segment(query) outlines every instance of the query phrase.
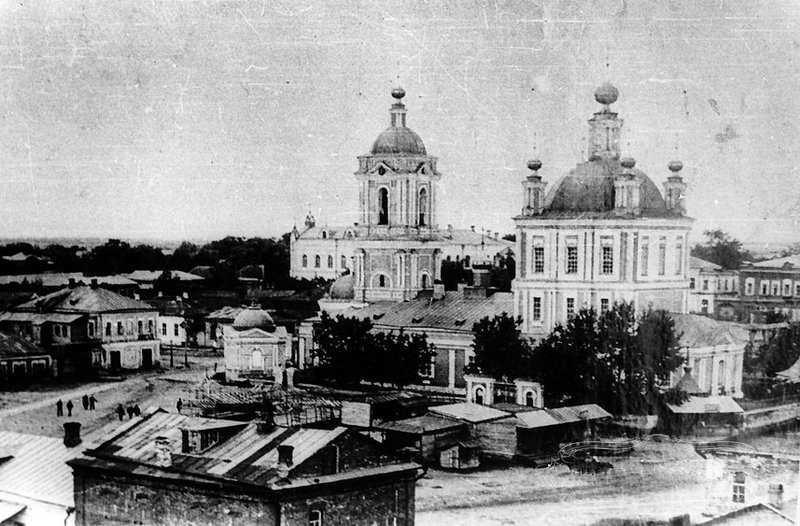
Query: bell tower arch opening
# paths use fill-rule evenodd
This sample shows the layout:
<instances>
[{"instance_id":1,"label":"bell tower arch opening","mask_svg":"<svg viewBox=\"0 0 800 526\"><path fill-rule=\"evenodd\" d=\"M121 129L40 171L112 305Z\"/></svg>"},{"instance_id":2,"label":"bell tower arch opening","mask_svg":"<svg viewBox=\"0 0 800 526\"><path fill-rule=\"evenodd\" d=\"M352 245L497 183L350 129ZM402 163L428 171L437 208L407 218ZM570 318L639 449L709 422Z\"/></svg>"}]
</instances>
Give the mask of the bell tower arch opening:
<instances>
[{"instance_id":1,"label":"bell tower arch opening","mask_svg":"<svg viewBox=\"0 0 800 526\"><path fill-rule=\"evenodd\" d=\"M378 190L378 225L389 225L389 192L387 188L383 187Z\"/></svg>"}]
</instances>

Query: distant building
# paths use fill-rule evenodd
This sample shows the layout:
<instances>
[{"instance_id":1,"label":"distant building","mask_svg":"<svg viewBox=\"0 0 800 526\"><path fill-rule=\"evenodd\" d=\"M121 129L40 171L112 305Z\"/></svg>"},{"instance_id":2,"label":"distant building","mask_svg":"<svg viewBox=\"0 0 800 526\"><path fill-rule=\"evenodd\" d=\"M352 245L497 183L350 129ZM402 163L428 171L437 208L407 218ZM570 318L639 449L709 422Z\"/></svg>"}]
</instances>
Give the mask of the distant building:
<instances>
[{"instance_id":1,"label":"distant building","mask_svg":"<svg viewBox=\"0 0 800 526\"><path fill-rule=\"evenodd\" d=\"M357 526L384 525L413 526L415 485L419 465L395 459L379 443L345 428L325 429L281 428L263 424L191 417L156 410L143 416L141 420L126 424L96 447L86 450L84 456L69 462L74 472L76 525L83 526L130 523L215 525L224 524L263 524L289 526L318 526L344 524Z\"/></svg>"},{"instance_id":2,"label":"distant building","mask_svg":"<svg viewBox=\"0 0 800 526\"><path fill-rule=\"evenodd\" d=\"M84 372L95 367L117 370L124 369L150 368L159 360L160 343L155 333L158 322L158 311L146 303L126 297L100 287L93 280L90 286L71 285L63 289L33 300L0 314L0 328L11 333L22 335L47 349L50 354L56 357L59 374L67 372Z\"/></svg>"},{"instance_id":3,"label":"distant building","mask_svg":"<svg viewBox=\"0 0 800 526\"><path fill-rule=\"evenodd\" d=\"M229 381L236 381L245 379L282 381L287 360L291 360L291 338L284 327L277 327L268 313L256 306L251 306L240 311L234 319L230 327L225 328L224 335L225 378Z\"/></svg>"},{"instance_id":4,"label":"distant building","mask_svg":"<svg viewBox=\"0 0 800 526\"><path fill-rule=\"evenodd\" d=\"M193 302L180 296L169 297L164 295L156 298L151 298L146 302L157 308L159 313L159 320L157 328L157 335L162 345L174 346L203 345L205 340L205 334L201 327L194 329L195 323L202 315L201 309Z\"/></svg>"},{"instance_id":5,"label":"distant building","mask_svg":"<svg viewBox=\"0 0 800 526\"><path fill-rule=\"evenodd\" d=\"M105 288L126 296L132 296L139 288L138 283L121 275L93 276L87 276L79 272L42 272L44 273L28 274L0 275L0 290L26 291L39 294L52 292L67 287L71 283L82 285L88 285L93 282Z\"/></svg>"},{"instance_id":6,"label":"distant building","mask_svg":"<svg viewBox=\"0 0 800 526\"><path fill-rule=\"evenodd\" d=\"M293 230L291 238L291 276L298 278L316 278L335 279L348 270L355 275L355 295L362 301L402 301L414 298L420 290L431 289L435 280L439 279L442 260L461 261L469 268L474 263L493 262L496 255L513 245L495 233L474 230L438 229L438 182L442 176L437 167L437 158L428 154L422 139L406 125L406 108L402 102L405 92L400 88L392 92L395 102L390 109L390 126L377 137L369 153L358 158L359 166L356 176L359 182L359 222L351 226L318 226L311 213L306 218L303 231Z\"/></svg>"},{"instance_id":7,"label":"distant building","mask_svg":"<svg viewBox=\"0 0 800 526\"><path fill-rule=\"evenodd\" d=\"M224 336L227 328L230 328L235 318L245 307L240 307L226 306L209 313L205 318L205 337L206 345L218 348L224 347Z\"/></svg>"},{"instance_id":8,"label":"distant building","mask_svg":"<svg viewBox=\"0 0 800 526\"><path fill-rule=\"evenodd\" d=\"M4 390L10 387L16 387L23 386L33 381L41 381L51 377L53 373L54 360L42 347L23 337L3 332L0 332L0 390Z\"/></svg>"},{"instance_id":9,"label":"distant building","mask_svg":"<svg viewBox=\"0 0 800 526\"><path fill-rule=\"evenodd\" d=\"M137 270L124 276L139 284L140 288L144 290L153 289L158 280L169 281L173 284L178 284L183 287L193 287L203 283L206 278L186 272L177 270Z\"/></svg>"},{"instance_id":10,"label":"distant building","mask_svg":"<svg viewBox=\"0 0 800 526\"><path fill-rule=\"evenodd\" d=\"M733 320L737 318L737 307L739 291L739 272L735 270L727 270L718 265L690 255L689 276L689 312L726 320Z\"/></svg>"},{"instance_id":11,"label":"distant building","mask_svg":"<svg viewBox=\"0 0 800 526\"><path fill-rule=\"evenodd\" d=\"M768 321L767 314L780 313L786 316L789 321L800 321L800 255L794 255L765 261L744 264L740 269L739 317L741 321L758 323Z\"/></svg>"},{"instance_id":12,"label":"distant building","mask_svg":"<svg viewBox=\"0 0 800 526\"><path fill-rule=\"evenodd\" d=\"M623 122L610 107L618 98L618 90L608 83L595 90L595 98L603 107L589 120L590 132L588 159L575 167L545 196L546 185L539 172L542 164L539 160L529 161L530 175L523 181L524 203L521 214L514 218L517 226L517 270L514 285L514 315L523 317L522 331L536 339L541 339L583 307L592 307L599 313L609 309L617 302L632 301L640 308L651 306L674 312L687 312L689 291L688 266L688 235L692 220L685 216L684 201L686 186L681 176L682 162L670 161L663 195L647 174L637 168L634 158L621 158L620 134Z\"/></svg>"}]
</instances>

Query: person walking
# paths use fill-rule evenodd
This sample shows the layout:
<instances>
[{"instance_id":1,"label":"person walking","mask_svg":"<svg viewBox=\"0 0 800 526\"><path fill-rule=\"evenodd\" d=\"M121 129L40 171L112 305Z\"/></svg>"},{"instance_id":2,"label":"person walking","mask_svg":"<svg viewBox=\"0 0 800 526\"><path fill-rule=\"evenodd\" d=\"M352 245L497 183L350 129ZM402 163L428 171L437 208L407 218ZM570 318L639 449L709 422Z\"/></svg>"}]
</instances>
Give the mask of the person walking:
<instances>
[{"instance_id":1,"label":"person walking","mask_svg":"<svg viewBox=\"0 0 800 526\"><path fill-rule=\"evenodd\" d=\"M181 398L179 398L176 404L176 406L178 413L181 413L183 403Z\"/></svg>"},{"instance_id":2,"label":"person walking","mask_svg":"<svg viewBox=\"0 0 800 526\"><path fill-rule=\"evenodd\" d=\"M95 410L97 401L94 395L91 395L89 399L89 409L91 410Z\"/></svg>"},{"instance_id":3,"label":"person walking","mask_svg":"<svg viewBox=\"0 0 800 526\"><path fill-rule=\"evenodd\" d=\"M128 406L130 407L127 407L127 413L129 417L129 420L133 418L134 412L134 410L132 406Z\"/></svg>"},{"instance_id":4,"label":"person walking","mask_svg":"<svg viewBox=\"0 0 800 526\"><path fill-rule=\"evenodd\" d=\"M140 407L139 407L137 403L133 408L133 415L137 417L139 417L141 413Z\"/></svg>"},{"instance_id":5,"label":"person walking","mask_svg":"<svg viewBox=\"0 0 800 526\"><path fill-rule=\"evenodd\" d=\"M87 411L89 408L89 398L87 394L84 394L82 398L82 405L84 409L84 411Z\"/></svg>"},{"instance_id":6,"label":"person walking","mask_svg":"<svg viewBox=\"0 0 800 526\"><path fill-rule=\"evenodd\" d=\"M66 406L68 413L68 415L66 416L70 417L72 416L72 412L74 405L72 401L70 400L69 399L66 405Z\"/></svg>"},{"instance_id":7,"label":"person walking","mask_svg":"<svg viewBox=\"0 0 800 526\"><path fill-rule=\"evenodd\" d=\"M57 415L57 417L63 417L63 401L59 399L56 403Z\"/></svg>"},{"instance_id":8,"label":"person walking","mask_svg":"<svg viewBox=\"0 0 800 526\"><path fill-rule=\"evenodd\" d=\"M122 405L123 404L118 404L118 405L116 409L117 416L118 414L119 421L123 421L125 412L125 410Z\"/></svg>"}]
</instances>

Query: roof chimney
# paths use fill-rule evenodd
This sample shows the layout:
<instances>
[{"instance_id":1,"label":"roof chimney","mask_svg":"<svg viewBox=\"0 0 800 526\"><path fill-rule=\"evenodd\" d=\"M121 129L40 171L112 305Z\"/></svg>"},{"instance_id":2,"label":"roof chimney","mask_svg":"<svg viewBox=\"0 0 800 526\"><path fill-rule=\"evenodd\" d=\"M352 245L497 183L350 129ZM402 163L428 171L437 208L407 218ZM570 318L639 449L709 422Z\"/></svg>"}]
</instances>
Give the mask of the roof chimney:
<instances>
[{"instance_id":1,"label":"roof chimney","mask_svg":"<svg viewBox=\"0 0 800 526\"><path fill-rule=\"evenodd\" d=\"M475 232L475 227L476 229L475 225L472 225L470 226L471 232Z\"/></svg>"},{"instance_id":2,"label":"roof chimney","mask_svg":"<svg viewBox=\"0 0 800 526\"><path fill-rule=\"evenodd\" d=\"M98 286L98 279L96 278L92 278L90 282L91 289L92 288L97 288Z\"/></svg>"},{"instance_id":3,"label":"roof chimney","mask_svg":"<svg viewBox=\"0 0 800 526\"><path fill-rule=\"evenodd\" d=\"M68 281L68 287L71 289L76 287L76 282L75 278L69 278Z\"/></svg>"},{"instance_id":4,"label":"roof chimney","mask_svg":"<svg viewBox=\"0 0 800 526\"><path fill-rule=\"evenodd\" d=\"M292 466L293 462L293 451L294 447L290 445L286 445L282 444L277 446L278 456L278 463L285 466Z\"/></svg>"},{"instance_id":5,"label":"roof chimney","mask_svg":"<svg viewBox=\"0 0 800 526\"><path fill-rule=\"evenodd\" d=\"M64 430L64 436L63 441L65 446L69 448L74 447L78 445L82 442L80 428L81 430L81 422L66 422L63 424Z\"/></svg>"},{"instance_id":6,"label":"roof chimney","mask_svg":"<svg viewBox=\"0 0 800 526\"><path fill-rule=\"evenodd\" d=\"M156 456L155 463L158 467L167 468L172 466L172 460L171 445L168 437L160 436L155 437L155 450Z\"/></svg>"},{"instance_id":7,"label":"roof chimney","mask_svg":"<svg viewBox=\"0 0 800 526\"><path fill-rule=\"evenodd\" d=\"M435 281L433 288L433 299L436 300L444 298L446 294L445 289L445 284L440 281Z\"/></svg>"}]
</instances>

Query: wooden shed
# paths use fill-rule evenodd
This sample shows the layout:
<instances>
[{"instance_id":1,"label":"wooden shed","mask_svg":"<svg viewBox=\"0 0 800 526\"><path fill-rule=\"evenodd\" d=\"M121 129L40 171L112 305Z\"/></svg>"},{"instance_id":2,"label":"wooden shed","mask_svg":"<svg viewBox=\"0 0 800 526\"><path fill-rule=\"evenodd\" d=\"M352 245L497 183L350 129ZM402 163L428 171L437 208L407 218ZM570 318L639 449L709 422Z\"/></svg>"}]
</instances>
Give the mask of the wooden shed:
<instances>
[{"instance_id":1,"label":"wooden shed","mask_svg":"<svg viewBox=\"0 0 800 526\"><path fill-rule=\"evenodd\" d=\"M470 437L479 444L482 456L495 459L510 460L515 456L517 447L516 426L516 419L513 414L482 405L471 403L460 403L433 407L429 408L430 414L465 423L468 427Z\"/></svg>"},{"instance_id":2,"label":"wooden shed","mask_svg":"<svg viewBox=\"0 0 800 526\"><path fill-rule=\"evenodd\" d=\"M387 422L377 425L376 428L383 433L384 444L395 450L410 448L415 451L418 461L425 464L433 464L439 461L439 454L442 449L460 441L468 439L468 429L466 424L458 421L428 414L403 420Z\"/></svg>"},{"instance_id":3,"label":"wooden shed","mask_svg":"<svg viewBox=\"0 0 800 526\"><path fill-rule=\"evenodd\" d=\"M581 441L593 434L593 425L612 416L597 404L585 404L583 405L540 410L516 414L518 454L524 457L534 457L551 456L557 453L561 443Z\"/></svg>"},{"instance_id":4,"label":"wooden shed","mask_svg":"<svg viewBox=\"0 0 800 526\"><path fill-rule=\"evenodd\" d=\"M480 454L481 450L480 445L476 440L465 440L456 442L443 448L439 454L439 466L444 469L461 470L465 470L474 469L480 466Z\"/></svg>"}]
</instances>

